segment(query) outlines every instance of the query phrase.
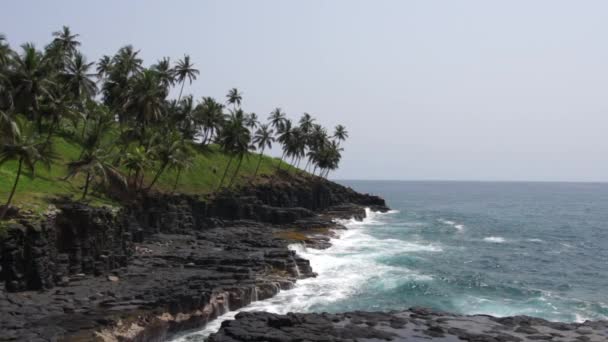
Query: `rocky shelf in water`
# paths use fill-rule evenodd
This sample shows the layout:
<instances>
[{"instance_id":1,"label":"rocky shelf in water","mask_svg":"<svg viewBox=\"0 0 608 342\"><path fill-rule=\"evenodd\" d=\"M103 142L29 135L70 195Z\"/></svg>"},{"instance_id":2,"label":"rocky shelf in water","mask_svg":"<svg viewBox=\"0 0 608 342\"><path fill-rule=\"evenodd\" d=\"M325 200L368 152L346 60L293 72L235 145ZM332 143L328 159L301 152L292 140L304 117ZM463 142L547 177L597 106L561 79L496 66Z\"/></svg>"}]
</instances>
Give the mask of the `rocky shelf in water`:
<instances>
[{"instance_id":1,"label":"rocky shelf in water","mask_svg":"<svg viewBox=\"0 0 608 342\"><path fill-rule=\"evenodd\" d=\"M405 311L381 312L355 312L335 314L324 313L320 314L315 313L303 314L293 313L282 315L260 312L242 312L237 315L235 320L225 321L218 332L209 336L208 342L246 342L261 341L284 342L309 341L413 341L455 342L459 341L482 342L552 341L559 342L608 342L608 321L585 322L581 324L575 323L557 323L526 316L519 316L499 318L485 315L457 315L435 311L424 308L413 308Z\"/></svg>"}]
</instances>

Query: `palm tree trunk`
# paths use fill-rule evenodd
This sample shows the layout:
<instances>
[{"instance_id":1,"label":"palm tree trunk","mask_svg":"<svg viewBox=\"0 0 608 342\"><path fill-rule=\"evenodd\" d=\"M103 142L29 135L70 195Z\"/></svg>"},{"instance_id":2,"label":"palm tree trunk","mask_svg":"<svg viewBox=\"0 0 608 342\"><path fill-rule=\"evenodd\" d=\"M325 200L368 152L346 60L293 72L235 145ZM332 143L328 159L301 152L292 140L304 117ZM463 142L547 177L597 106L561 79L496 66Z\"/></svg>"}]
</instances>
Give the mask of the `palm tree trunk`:
<instances>
[{"instance_id":1,"label":"palm tree trunk","mask_svg":"<svg viewBox=\"0 0 608 342\"><path fill-rule=\"evenodd\" d=\"M83 121L84 121L82 130L81 134L81 138L84 138L87 126L88 120L88 114Z\"/></svg>"},{"instance_id":2,"label":"palm tree trunk","mask_svg":"<svg viewBox=\"0 0 608 342\"><path fill-rule=\"evenodd\" d=\"M19 160L17 174L10 194L6 203L4 207L0 213L0 221L4 218L7 212L16 190L22 171L23 158L20 158Z\"/></svg>"},{"instance_id":3,"label":"palm tree trunk","mask_svg":"<svg viewBox=\"0 0 608 342\"><path fill-rule=\"evenodd\" d=\"M167 163L163 163L163 164L159 170L157 172L153 180L148 186L146 189L146 191L148 191L152 188L159 178L160 176L164 171L166 167Z\"/></svg>"},{"instance_id":4,"label":"palm tree trunk","mask_svg":"<svg viewBox=\"0 0 608 342\"><path fill-rule=\"evenodd\" d=\"M306 171L310 165L311 161L311 159L309 158L306 165L304 169L304 171Z\"/></svg>"},{"instance_id":5,"label":"palm tree trunk","mask_svg":"<svg viewBox=\"0 0 608 342\"><path fill-rule=\"evenodd\" d=\"M83 200L85 199L88 192L88 190L90 182L90 172L87 172L85 184L83 192L82 199Z\"/></svg>"},{"instance_id":6,"label":"palm tree trunk","mask_svg":"<svg viewBox=\"0 0 608 342\"><path fill-rule=\"evenodd\" d=\"M178 168L178 172L177 173L175 182L173 187L173 191L174 193L176 189L179 181L179 179L181 175L182 168L180 168L182 167Z\"/></svg>"},{"instance_id":7,"label":"palm tree trunk","mask_svg":"<svg viewBox=\"0 0 608 342\"><path fill-rule=\"evenodd\" d=\"M182 84L179 95L177 102L179 103L179 102L181 98L185 83L186 82L182 82Z\"/></svg>"},{"instance_id":8,"label":"palm tree trunk","mask_svg":"<svg viewBox=\"0 0 608 342\"><path fill-rule=\"evenodd\" d=\"M49 128L48 134L47 134L45 146L49 146L48 145L50 141L56 125L58 120L55 118L54 117L52 124L51 122L51 126Z\"/></svg>"},{"instance_id":9,"label":"palm tree trunk","mask_svg":"<svg viewBox=\"0 0 608 342\"><path fill-rule=\"evenodd\" d=\"M135 189L141 189L143 188L143 184L145 176L145 173L143 172L141 172L141 174L138 180L136 180L136 184L137 188ZM139 185L137 187L137 183L138 181Z\"/></svg>"},{"instance_id":10,"label":"palm tree trunk","mask_svg":"<svg viewBox=\"0 0 608 342\"><path fill-rule=\"evenodd\" d=\"M220 182L217 190L218 190L222 187L223 183L233 159L233 156L231 156L231 157L228 164L227 165L224 173Z\"/></svg>"},{"instance_id":11,"label":"palm tree trunk","mask_svg":"<svg viewBox=\"0 0 608 342\"><path fill-rule=\"evenodd\" d=\"M315 165L313 169L312 176L314 176L317 168L317 165Z\"/></svg>"},{"instance_id":12,"label":"palm tree trunk","mask_svg":"<svg viewBox=\"0 0 608 342\"><path fill-rule=\"evenodd\" d=\"M286 152L283 152L283 153L280 160L277 170L278 171L280 170L281 166L281 164L285 155Z\"/></svg>"},{"instance_id":13,"label":"palm tree trunk","mask_svg":"<svg viewBox=\"0 0 608 342\"><path fill-rule=\"evenodd\" d=\"M241 155L239 159L239 162L237 166L236 170L233 175L230 182L229 187L232 187L234 181L240 169L242 161L244 157L244 155Z\"/></svg>"},{"instance_id":14,"label":"palm tree trunk","mask_svg":"<svg viewBox=\"0 0 608 342\"><path fill-rule=\"evenodd\" d=\"M254 179L256 178L259 168L260 167L263 155L264 150L263 148L259 155L259 158L258 163L255 170L253 178Z\"/></svg>"}]
</instances>

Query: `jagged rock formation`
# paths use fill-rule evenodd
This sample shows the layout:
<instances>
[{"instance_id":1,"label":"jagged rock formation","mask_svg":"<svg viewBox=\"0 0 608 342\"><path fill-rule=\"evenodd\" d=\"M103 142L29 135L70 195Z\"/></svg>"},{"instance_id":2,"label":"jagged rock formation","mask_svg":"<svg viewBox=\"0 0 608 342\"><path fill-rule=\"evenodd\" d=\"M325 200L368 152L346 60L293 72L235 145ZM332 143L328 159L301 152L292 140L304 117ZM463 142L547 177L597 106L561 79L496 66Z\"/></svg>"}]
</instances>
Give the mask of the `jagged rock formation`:
<instances>
[{"instance_id":1,"label":"jagged rock formation","mask_svg":"<svg viewBox=\"0 0 608 342\"><path fill-rule=\"evenodd\" d=\"M577 341L600 342L608 341L608 321L588 322L581 324L571 324L550 322L542 319L523 316L500 318L485 315L467 316L438 312L423 308L414 308L406 311L382 313L378 312L357 312L334 314L294 314L280 315L262 312L243 312L236 315L236 320L223 322L221 329L209 337L208 342L272 341L276 342L317 341L438 341L501 342L540 341L573 342Z\"/></svg>"}]
</instances>

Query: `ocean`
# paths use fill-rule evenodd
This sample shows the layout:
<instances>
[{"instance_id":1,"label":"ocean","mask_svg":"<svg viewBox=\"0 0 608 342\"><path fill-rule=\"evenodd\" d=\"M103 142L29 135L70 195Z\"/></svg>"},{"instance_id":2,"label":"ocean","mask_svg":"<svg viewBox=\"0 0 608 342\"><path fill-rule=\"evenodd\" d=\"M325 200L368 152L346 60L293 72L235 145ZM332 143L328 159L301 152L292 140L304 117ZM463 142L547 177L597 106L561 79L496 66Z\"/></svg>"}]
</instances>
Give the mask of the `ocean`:
<instances>
[{"instance_id":1,"label":"ocean","mask_svg":"<svg viewBox=\"0 0 608 342\"><path fill-rule=\"evenodd\" d=\"M587 320L608 319L608 184L583 183L470 182L348 181L340 181L358 191L381 195L393 210L383 214L370 212L364 221L343 221L349 230L341 231L330 248L325 250L308 249L295 245L291 247L308 260L319 277L298 281L294 289L282 292L268 300L256 302L240 311L300 312L385 311L421 306L463 314L486 314L498 316L529 315L554 321L579 322ZM176 341L202 341L208 334L217 330L222 320L233 318L237 312L230 312L201 330L180 336Z\"/></svg>"}]
</instances>

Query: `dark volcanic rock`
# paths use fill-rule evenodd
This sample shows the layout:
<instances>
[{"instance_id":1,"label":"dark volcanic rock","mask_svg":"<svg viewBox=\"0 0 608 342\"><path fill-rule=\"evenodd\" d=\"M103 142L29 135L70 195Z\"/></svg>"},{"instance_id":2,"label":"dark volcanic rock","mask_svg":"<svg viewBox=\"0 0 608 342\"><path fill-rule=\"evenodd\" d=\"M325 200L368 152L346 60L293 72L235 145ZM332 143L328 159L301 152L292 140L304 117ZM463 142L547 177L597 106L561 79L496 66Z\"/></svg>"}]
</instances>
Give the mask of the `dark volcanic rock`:
<instances>
[{"instance_id":1,"label":"dark volcanic rock","mask_svg":"<svg viewBox=\"0 0 608 342\"><path fill-rule=\"evenodd\" d=\"M280 290L291 288L296 279L315 276L309 263L287 248L288 241L279 238L282 224L303 231L320 228L327 234L328 228L337 226L331 221L333 217L364 217L363 205L385 210L384 201L376 197L358 194L352 190L326 181L296 176L291 183L280 177L264 184L206 198L196 196L155 194L140 199L117 211L67 203L41 221L36 222L23 218L8 228L7 236L0 241L0 279L5 284L0 289L0 340L35 341L73 340L88 341L96 339L134 341L160 341L173 332L198 327L228 310L237 309L253 301L271 297ZM327 247L327 236L315 233L314 246ZM323 216L315 216L322 211L327 211Z\"/></svg>"},{"instance_id":2,"label":"dark volcanic rock","mask_svg":"<svg viewBox=\"0 0 608 342\"><path fill-rule=\"evenodd\" d=\"M282 289L291 288L296 279L314 276L309 263L288 249L285 241L273 237L271 228L265 227L239 227L216 227L199 234L158 234L143 243L134 245L134 254L130 263L98 277L73 275L64 284L49 291L12 293L0 292L0 340L52 341L60 338L90 340L95 339L94 331L107 338L123 338L127 340L160 340L176 331L198 327L229 310L237 309L257 300L269 298Z\"/></svg>"},{"instance_id":3,"label":"dark volcanic rock","mask_svg":"<svg viewBox=\"0 0 608 342\"><path fill-rule=\"evenodd\" d=\"M7 237L0 242L2 273L8 291L38 290L52 287L66 277L77 274L100 274L114 268L126 265L128 258L133 252L133 248L131 235L109 210L92 208L82 205L72 204L63 206L57 215L48 217L40 222L22 220L19 224L9 225L7 232Z\"/></svg>"},{"instance_id":4,"label":"dark volcanic rock","mask_svg":"<svg viewBox=\"0 0 608 342\"><path fill-rule=\"evenodd\" d=\"M243 312L236 315L236 320L223 322L220 330L208 338L209 342L266 341L284 342L307 341L418 341L435 340L439 341L502 342L536 341L540 340L559 341L608 341L608 321L589 322L581 324L555 323L536 318L521 316L509 318L495 318L483 315L473 316L456 315L420 308L414 308L406 311L385 313L373 312L357 312L334 314L294 314L280 315L262 312Z\"/></svg>"}]
</instances>

